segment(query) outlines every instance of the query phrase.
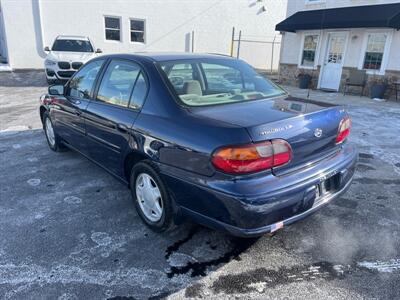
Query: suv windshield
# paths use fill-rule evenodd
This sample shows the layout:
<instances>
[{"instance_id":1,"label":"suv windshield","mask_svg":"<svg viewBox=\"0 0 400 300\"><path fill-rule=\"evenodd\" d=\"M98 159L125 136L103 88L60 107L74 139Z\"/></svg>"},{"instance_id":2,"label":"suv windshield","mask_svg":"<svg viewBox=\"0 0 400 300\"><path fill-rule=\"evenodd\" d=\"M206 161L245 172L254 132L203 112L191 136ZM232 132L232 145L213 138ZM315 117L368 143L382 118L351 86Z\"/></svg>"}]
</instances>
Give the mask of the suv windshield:
<instances>
[{"instance_id":1,"label":"suv windshield","mask_svg":"<svg viewBox=\"0 0 400 300\"><path fill-rule=\"evenodd\" d=\"M255 100L270 98L287 94L286 92L271 82L254 71L254 69L244 62L240 60L228 59L206 58L204 59L196 59L169 61L158 63L161 69L168 80L183 103L192 106L202 106Z\"/></svg>"},{"instance_id":2,"label":"suv windshield","mask_svg":"<svg viewBox=\"0 0 400 300\"><path fill-rule=\"evenodd\" d=\"M52 51L59 51L80 52L93 52L93 49L90 42L86 40L82 40L64 39L56 39L52 47Z\"/></svg>"}]
</instances>

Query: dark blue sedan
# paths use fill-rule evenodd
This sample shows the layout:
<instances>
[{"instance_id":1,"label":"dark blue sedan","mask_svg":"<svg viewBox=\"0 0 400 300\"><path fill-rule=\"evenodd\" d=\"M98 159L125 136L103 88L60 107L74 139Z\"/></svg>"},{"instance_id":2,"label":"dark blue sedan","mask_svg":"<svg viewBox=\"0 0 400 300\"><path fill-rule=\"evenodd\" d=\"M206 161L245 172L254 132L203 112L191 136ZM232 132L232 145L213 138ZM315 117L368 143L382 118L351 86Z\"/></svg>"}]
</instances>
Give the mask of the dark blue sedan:
<instances>
[{"instance_id":1,"label":"dark blue sedan","mask_svg":"<svg viewBox=\"0 0 400 300\"><path fill-rule=\"evenodd\" d=\"M259 75L243 61L219 55L175 54L144 54L110 55L99 57L88 62L64 85L49 86L49 93L41 98L40 115L49 146L54 151L70 148L82 154L127 184L130 188L135 206L141 218L151 229L161 232L188 218L206 226L223 230L238 236L257 236L277 230L311 214L344 192L352 182L358 151L346 140L350 132L351 120L343 107L290 97L285 91Z\"/></svg>"}]
</instances>

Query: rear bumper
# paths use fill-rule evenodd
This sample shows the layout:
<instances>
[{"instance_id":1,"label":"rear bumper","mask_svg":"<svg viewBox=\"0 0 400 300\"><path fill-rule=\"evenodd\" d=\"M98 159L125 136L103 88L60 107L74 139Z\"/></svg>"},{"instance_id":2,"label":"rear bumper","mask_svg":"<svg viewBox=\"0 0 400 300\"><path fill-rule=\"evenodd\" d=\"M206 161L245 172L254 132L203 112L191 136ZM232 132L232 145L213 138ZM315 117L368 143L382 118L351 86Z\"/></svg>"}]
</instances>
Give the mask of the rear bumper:
<instances>
[{"instance_id":1,"label":"rear bumper","mask_svg":"<svg viewBox=\"0 0 400 300\"><path fill-rule=\"evenodd\" d=\"M243 228L224 223L219 221L197 213L185 208L181 208L184 210L184 214L188 216L192 219L200 223L213 228L217 229L221 229L235 236L251 238L252 237L257 237L264 234L272 232L275 224L273 224L255 228ZM328 195L317 205L305 211L288 218L281 221L284 227L301 220L312 214L320 209L327 204L332 200L338 197L344 193L350 186L352 182L353 177L346 183L346 184L343 188L335 193Z\"/></svg>"},{"instance_id":2,"label":"rear bumper","mask_svg":"<svg viewBox=\"0 0 400 300\"><path fill-rule=\"evenodd\" d=\"M276 176L268 174L239 178L232 180L218 180L211 178L206 178L184 171L164 166L160 166L162 174L172 192L177 203L181 210L183 215L203 225L228 232L233 235L244 237L258 236L270 232L277 222L286 226L304 218L313 213L344 193L349 187L352 181L358 156L357 150L353 145L346 143L339 152L311 166L283 176ZM315 205L316 185L324 180L335 175L339 181L337 188L333 192L325 194Z\"/></svg>"}]
</instances>

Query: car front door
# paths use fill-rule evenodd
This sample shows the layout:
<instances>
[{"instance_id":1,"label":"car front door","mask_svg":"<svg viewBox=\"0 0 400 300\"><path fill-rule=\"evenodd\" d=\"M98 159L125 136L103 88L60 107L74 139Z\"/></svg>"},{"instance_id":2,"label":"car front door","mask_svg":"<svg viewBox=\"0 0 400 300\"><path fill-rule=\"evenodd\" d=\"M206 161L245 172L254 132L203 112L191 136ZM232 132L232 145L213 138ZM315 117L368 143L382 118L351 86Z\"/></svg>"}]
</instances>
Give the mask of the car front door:
<instances>
[{"instance_id":1,"label":"car front door","mask_svg":"<svg viewBox=\"0 0 400 300\"><path fill-rule=\"evenodd\" d=\"M69 145L87 155L86 137L85 139L86 129L83 114L92 97L97 76L105 60L104 59L100 59L90 62L79 70L67 84L65 94L65 100L57 102L57 108L54 113L57 126L57 130L59 134Z\"/></svg>"},{"instance_id":2,"label":"car front door","mask_svg":"<svg viewBox=\"0 0 400 300\"><path fill-rule=\"evenodd\" d=\"M99 163L118 176L123 177L122 156L128 145L133 124L138 115L147 93L148 85L146 77L143 71L139 65L131 61L119 59L113 59L109 63L95 92L95 98L88 106L85 114L87 135L90 142L90 156Z\"/></svg>"}]
</instances>

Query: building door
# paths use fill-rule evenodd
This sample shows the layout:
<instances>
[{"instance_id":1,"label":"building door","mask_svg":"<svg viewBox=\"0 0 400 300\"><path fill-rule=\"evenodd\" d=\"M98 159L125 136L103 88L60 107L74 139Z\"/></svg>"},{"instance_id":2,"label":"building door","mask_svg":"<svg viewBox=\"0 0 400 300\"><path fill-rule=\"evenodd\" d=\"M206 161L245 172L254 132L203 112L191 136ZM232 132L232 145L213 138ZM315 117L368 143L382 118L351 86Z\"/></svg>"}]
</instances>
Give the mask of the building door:
<instances>
[{"instance_id":1,"label":"building door","mask_svg":"<svg viewBox=\"0 0 400 300\"><path fill-rule=\"evenodd\" d=\"M330 33L328 39L327 51L325 57L324 63L320 80L320 88L323 89L339 91L342 72L342 68L344 60L345 51L346 51L347 36L347 32L336 32L334 33Z\"/></svg>"}]
</instances>

